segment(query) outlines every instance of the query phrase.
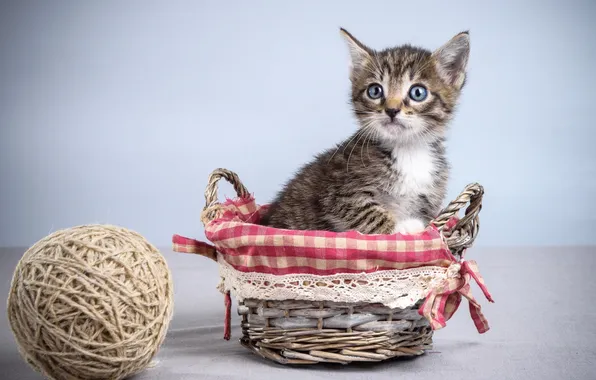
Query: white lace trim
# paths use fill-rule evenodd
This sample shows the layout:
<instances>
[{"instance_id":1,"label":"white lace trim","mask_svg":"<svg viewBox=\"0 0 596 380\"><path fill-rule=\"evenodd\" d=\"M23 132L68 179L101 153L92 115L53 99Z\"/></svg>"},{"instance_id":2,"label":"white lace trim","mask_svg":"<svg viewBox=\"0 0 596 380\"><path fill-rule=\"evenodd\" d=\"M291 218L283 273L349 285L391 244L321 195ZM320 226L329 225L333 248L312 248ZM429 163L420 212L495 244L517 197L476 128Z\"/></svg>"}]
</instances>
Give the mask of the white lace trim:
<instances>
[{"instance_id":1,"label":"white lace trim","mask_svg":"<svg viewBox=\"0 0 596 380\"><path fill-rule=\"evenodd\" d=\"M442 282L448 275L448 268L433 266L421 268L398 270L385 270L372 273L346 274L339 274L323 276L313 275L274 275L258 273L249 273L237 271L218 254L219 269L221 281L218 287L221 292L230 291L241 301L245 299L276 300L274 301L289 300L326 301L352 303L364 302L371 303L379 303L391 308L407 308L414 305Z\"/></svg>"}]
</instances>

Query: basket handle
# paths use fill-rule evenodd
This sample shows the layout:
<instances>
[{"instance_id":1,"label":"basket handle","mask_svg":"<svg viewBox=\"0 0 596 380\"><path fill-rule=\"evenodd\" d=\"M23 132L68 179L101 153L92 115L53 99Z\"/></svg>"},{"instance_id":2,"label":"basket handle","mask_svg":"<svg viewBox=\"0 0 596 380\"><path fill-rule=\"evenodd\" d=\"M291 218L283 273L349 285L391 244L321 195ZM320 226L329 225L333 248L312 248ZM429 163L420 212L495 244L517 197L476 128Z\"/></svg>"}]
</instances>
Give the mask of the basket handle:
<instances>
[{"instance_id":1,"label":"basket handle","mask_svg":"<svg viewBox=\"0 0 596 380\"><path fill-rule=\"evenodd\" d=\"M448 246L454 255L461 255L465 249L471 246L475 240L479 230L479 213L482 208L482 201L484 193L484 189L479 183L473 183L466 186L459 196L455 200L451 201L431 223L435 225L442 232L446 239ZM467 204L464 216L457 222L455 226L445 231L443 231L446 224L450 219L458 214Z\"/></svg>"},{"instance_id":2,"label":"basket handle","mask_svg":"<svg viewBox=\"0 0 596 380\"><path fill-rule=\"evenodd\" d=\"M243 198L248 196L249 192L240 180L237 174L229 170L221 168L217 168L209 175L208 182L204 195L206 203L203 209L201 219L205 225L206 224L215 218L219 206L217 194L218 188L218 183L221 178L223 178L233 186L238 196Z\"/></svg>"}]
</instances>

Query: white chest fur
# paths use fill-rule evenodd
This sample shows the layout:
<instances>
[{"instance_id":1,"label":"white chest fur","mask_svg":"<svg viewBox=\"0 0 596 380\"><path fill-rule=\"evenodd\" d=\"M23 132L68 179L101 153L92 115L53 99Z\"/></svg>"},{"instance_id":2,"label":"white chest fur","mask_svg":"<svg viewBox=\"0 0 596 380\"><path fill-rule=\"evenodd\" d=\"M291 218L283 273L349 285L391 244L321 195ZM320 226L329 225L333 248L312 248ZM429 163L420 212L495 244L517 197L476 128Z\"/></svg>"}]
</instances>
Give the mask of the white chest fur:
<instances>
[{"instance_id":1,"label":"white chest fur","mask_svg":"<svg viewBox=\"0 0 596 380\"><path fill-rule=\"evenodd\" d=\"M417 195L423 192L427 192L433 181L433 174L436 164L433 153L428 146L421 144L419 145L396 147L393 152L394 161L393 168L398 174L398 181L394 188L394 194L400 197L412 195Z\"/></svg>"}]
</instances>

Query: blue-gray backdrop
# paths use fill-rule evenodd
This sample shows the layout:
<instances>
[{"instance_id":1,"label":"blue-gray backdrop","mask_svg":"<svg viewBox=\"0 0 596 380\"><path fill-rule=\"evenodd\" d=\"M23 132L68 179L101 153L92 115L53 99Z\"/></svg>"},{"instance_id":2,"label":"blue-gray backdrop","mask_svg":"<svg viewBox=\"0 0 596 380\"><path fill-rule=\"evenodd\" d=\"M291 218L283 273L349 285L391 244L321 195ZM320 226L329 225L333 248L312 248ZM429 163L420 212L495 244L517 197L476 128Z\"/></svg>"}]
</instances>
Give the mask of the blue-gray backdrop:
<instances>
[{"instance_id":1,"label":"blue-gray backdrop","mask_svg":"<svg viewBox=\"0 0 596 380\"><path fill-rule=\"evenodd\" d=\"M592 1L272 1L109 1L2 1L0 15L0 246L28 246L56 229L87 223L112 223L138 230L156 245L168 246L173 232L203 238L200 215L207 176L216 166L235 170L261 203L268 202L287 177L312 155L350 134L356 128L348 107L348 52L337 30L341 25L375 49L408 42L434 49L462 30L470 29L472 48L468 83L450 133L449 156L454 166L449 198L454 198L467 183L477 181L487 188L478 246L596 244L596 164L594 121L596 37L596 3ZM233 196L231 187L223 186L221 196Z\"/></svg>"}]
</instances>

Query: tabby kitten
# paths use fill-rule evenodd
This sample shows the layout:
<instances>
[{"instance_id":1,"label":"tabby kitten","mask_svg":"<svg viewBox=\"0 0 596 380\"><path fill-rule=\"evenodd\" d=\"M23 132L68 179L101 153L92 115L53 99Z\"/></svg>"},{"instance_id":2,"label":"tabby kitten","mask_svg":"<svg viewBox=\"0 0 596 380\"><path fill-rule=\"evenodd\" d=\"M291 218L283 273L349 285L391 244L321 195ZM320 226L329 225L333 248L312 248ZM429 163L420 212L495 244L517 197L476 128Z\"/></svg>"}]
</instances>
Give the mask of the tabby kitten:
<instances>
[{"instance_id":1,"label":"tabby kitten","mask_svg":"<svg viewBox=\"0 0 596 380\"><path fill-rule=\"evenodd\" d=\"M316 156L314 160L301 168L279 193L262 220L261 224L274 227L298 230L322 230L338 232L353 230L366 234L420 233L440 211L445 197L449 170L444 144L447 125L451 119L465 81L470 46L468 31L455 36L440 48L432 52L422 48L405 45L377 51L363 44L342 27L341 33L348 43L350 55L351 104L360 127L354 134L336 146Z\"/></svg>"}]
</instances>

